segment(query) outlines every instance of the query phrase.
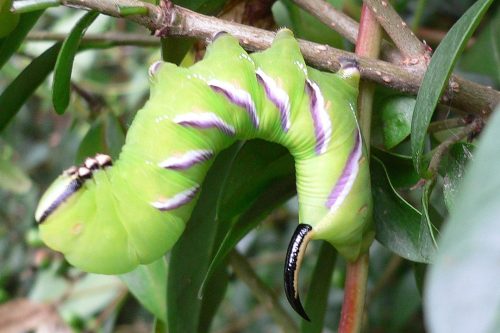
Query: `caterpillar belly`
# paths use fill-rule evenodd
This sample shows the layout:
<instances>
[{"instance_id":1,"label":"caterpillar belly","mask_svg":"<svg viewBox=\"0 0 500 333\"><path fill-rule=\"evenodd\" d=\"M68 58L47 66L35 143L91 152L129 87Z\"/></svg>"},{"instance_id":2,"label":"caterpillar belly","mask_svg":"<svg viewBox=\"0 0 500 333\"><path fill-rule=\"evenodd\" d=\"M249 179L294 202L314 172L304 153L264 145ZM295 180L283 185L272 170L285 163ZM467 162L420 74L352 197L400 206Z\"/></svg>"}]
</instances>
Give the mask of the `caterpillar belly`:
<instances>
[{"instance_id":1,"label":"caterpillar belly","mask_svg":"<svg viewBox=\"0 0 500 333\"><path fill-rule=\"evenodd\" d=\"M371 199L368 163L354 112L357 98L359 73L354 62L344 61L338 74L324 73L306 66L296 41L289 30L279 30L270 49L249 55L239 45L237 40L228 34L220 34L208 48L204 59L187 69L167 63L157 62L150 67L151 93L149 101L137 114L129 130L119 158L113 163L109 157L100 154L86 160L83 165L66 170L49 188L42 198L36 212L42 238L48 246L63 253L71 264L90 272L113 274L123 273L156 260L169 250L180 236L195 204L204 178L217 154L237 140L259 138L279 143L287 148L295 158L300 222L289 246L285 267L285 290L292 307L307 319L298 295L298 270L307 242L312 239L328 240L347 260L355 260L371 244Z\"/></svg>"}]
</instances>

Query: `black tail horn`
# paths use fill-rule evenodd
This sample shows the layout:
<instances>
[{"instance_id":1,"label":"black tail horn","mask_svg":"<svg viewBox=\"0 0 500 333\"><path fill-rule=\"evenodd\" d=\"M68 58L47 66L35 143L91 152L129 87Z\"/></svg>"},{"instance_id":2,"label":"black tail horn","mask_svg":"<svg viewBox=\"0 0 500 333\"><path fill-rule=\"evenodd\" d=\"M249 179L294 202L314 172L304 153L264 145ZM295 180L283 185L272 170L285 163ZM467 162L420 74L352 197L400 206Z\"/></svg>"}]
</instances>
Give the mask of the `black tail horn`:
<instances>
[{"instance_id":1,"label":"black tail horn","mask_svg":"<svg viewBox=\"0 0 500 333\"><path fill-rule=\"evenodd\" d=\"M299 278L298 277L303 256L310 238L310 232L313 228L309 225L305 224L299 224L296 229L289 244L287 252L284 270L284 284L286 296L293 309L303 318L308 321L310 320L301 303L299 295L298 282Z\"/></svg>"}]
</instances>

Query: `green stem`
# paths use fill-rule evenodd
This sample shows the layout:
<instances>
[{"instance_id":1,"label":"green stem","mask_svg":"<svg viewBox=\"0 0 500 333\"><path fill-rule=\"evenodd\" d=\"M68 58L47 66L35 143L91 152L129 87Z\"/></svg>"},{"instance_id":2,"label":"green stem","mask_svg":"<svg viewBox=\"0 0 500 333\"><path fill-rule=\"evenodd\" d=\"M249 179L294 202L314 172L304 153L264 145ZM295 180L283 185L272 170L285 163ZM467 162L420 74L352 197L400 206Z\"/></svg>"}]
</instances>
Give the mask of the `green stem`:
<instances>
[{"instance_id":1,"label":"green stem","mask_svg":"<svg viewBox=\"0 0 500 333\"><path fill-rule=\"evenodd\" d=\"M32 12L33 11L43 10L50 7L55 7L61 5L60 0L25 0L21 1L14 1L12 7L12 11L18 13Z\"/></svg>"},{"instance_id":2,"label":"green stem","mask_svg":"<svg viewBox=\"0 0 500 333\"><path fill-rule=\"evenodd\" d=\"M119 5L118 8L120 15L124 17L134 15L148 15L149 11L147 7L139 6L123 6Z\"/></svg>"},{"instance_id":3,"label":"green stem","mask_svg":"<svg viewBox=\"0 0 500 333\"><path fill-rule=\"evenodd\" d=\"M369 254L367 253L359 257L355 262L349 263L347 265L344 299L338 333L358 333L361 329L364 309L369 260Z\"/></svg>"}]
</instances>

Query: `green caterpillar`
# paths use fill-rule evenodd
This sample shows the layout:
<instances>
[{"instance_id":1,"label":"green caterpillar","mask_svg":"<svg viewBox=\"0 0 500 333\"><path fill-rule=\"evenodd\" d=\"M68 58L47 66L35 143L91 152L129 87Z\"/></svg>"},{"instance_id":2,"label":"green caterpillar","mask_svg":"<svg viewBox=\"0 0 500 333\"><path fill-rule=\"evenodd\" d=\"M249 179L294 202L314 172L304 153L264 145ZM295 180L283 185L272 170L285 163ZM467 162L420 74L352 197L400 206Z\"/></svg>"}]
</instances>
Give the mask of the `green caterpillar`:
<instances>
[{"instance_id":1,"label":"green caterpillar","mask_svg":"<svg viewBox=\"0 0 500 333\"><path fill-rule=\"evenodd\" d=\"M297 285L299 268L306 245L311 238L327 240L348 260L352 261L366 251L373 238L371 227L371 199L368 163L355 116L359 71L353 61L343 61L337 74L324 73L306 66L297 42L289 30L283 29L278 32L271 47L265 51L248 55L233 37L225 33L219 34L208 48L204 59L187 69L168 63L157 62L150 67L151 95L143 109L138 112L130 128L119 159L114 164L108 156L100 154L86 160L83 165L66 170L50 187L42 198L36 212L42 238L48 246L63 253L70 263L86 271L107 274L123 273L158 259L173 246L181 234L197 200L203 180L217 153L238 140L260 138L286 146L295 158L300 222L289 246L285 267L285 290L292 307L307 320L306 314L300 302Z\"/></svg>"}]
</instances>

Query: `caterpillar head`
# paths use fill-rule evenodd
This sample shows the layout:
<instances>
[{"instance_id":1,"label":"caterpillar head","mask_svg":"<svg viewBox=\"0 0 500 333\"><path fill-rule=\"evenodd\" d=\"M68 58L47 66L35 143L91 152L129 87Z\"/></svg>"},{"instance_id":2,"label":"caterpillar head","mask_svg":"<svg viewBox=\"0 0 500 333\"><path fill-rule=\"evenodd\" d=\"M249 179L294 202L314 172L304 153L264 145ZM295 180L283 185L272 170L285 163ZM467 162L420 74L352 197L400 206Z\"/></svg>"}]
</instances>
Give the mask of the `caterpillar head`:
<instances>
[{"instance_id":1,"label":"caterpillar head","mask_svg":"<svg viewBox=\"0 0 500 333\"><path fill-rule=\"evenodd\" d=\"M63 172L48 189L41 199L35 215L42 239L50 248L63 253L68 262L84 271L105 274L121 274L132 270L141 264L148 264L158 259L173 246L184 229L184 223L182 218L173 214L165 214L161 209L156 209L140 190L140 185L145 185L142 178L137 182L131 181L130 170L122 172L125 164L112 165L110 156L99 154L92 158L87 158L82 165L70 168Z\"/></svg>"},{"instance_id":2,"label":"caterpillar head","mask_svg":"<svg viewBox=\"0 0 500 333\"><path fill-rule=\"evenodd\" d=\"M104 215L98 211L97 200L101 200L104 196L96 195L95 184L98 178L107 178L105 170L112 166L112 160L108 155L98 154L92 158L87 158L83 164L71 167L63 172L49 187L42 197L36 210L35 218L39 226L41 238L52 249L62 252L70 263L87 271L103 273L113 273L127 271L133 268L133 264L128 260L120 260L121 252L114 249L126 245L126 235L117 228L114 228L113 223L108 223L107 219L113 219L112 213Z\"/></svg>"},{"instance_id":3,"label":"caterpillar head","mask_svg":"<svg viewBox=\"0 0 500 333\"><path fill-rule=\"evenodd\" d=\"M108 155L98 154L93 158L87 158L81 166L73 166L64 171L51 185L43 195L36 210L35 217L38 224L42 223L50 216L57 211L60 206L64 204L78 193L82 186L87 180L92 178L92 175L96 170L103 169L112 165L112 160Z\"/></svg>"}]
</instances>

